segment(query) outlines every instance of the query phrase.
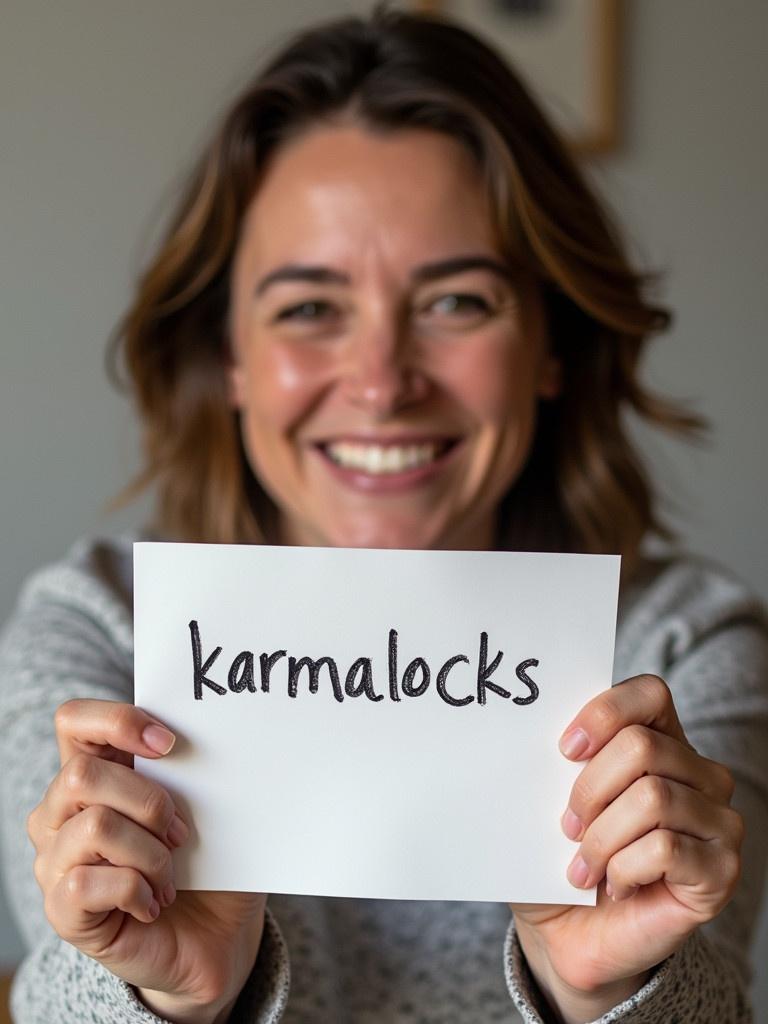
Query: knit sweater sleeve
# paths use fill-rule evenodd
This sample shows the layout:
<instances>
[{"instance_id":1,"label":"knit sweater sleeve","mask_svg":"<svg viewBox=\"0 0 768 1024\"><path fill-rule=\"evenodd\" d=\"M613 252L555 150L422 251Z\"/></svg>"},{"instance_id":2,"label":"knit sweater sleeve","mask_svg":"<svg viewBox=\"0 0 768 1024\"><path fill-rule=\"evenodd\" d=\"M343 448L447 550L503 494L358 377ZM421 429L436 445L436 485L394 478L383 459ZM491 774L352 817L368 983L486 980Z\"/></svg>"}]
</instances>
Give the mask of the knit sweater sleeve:
<instances>
[{"instance_id":1,"label":"knit sweater sleeve","mask_svg":"<svg viewBox=\"0 0 768 1024\"><path fill-rule=\"evenodd\" d=\"M3 865L12 908L29 950L16 975L10 1000L16 1024L78 1024L96 1020L119 1024L160 1024L160 1019L142 1004L133 988L58 936L45 918L42 895L33 875L34 850L26 837L25 820L60 767L53 722L55 709L71 697L128 701L133 700L132 627L130 583L123 571L126 554L109 545L82 545L67 562L43 571L30 579L0 640L0 786L3 820ZM269 911L258 958L230 1019L235 1024L272 1024L280 1019L288 993L288 960L284 941Z\"/></svg>"},{"instance_id":2,"label":"knit sweater sleeve","mask_svg":"<svg viewBox=\"0 0 768 1024\"><path fill-rule=\"evenodd\" d=\"M669 685L688 739L699 753L729 766L737 784L732 802L746 823L741 880L733 899L718 917L693 933L681 948L656 968L646 986L604 1015L594 1024L661 1024L672 1019L682 1024L747 1024L753 1019L748 999L749 970L748 953L765 879L767 849L763 838L768 830L768 632L764 610L737 580L707 565L691 562L664 567L631 596L617 641L616 682L645 671L663 677ZM526 964L512 923L507 936L504 958L509 993L527 1024L550 1021Z\"/></svg>"}]
</instances>

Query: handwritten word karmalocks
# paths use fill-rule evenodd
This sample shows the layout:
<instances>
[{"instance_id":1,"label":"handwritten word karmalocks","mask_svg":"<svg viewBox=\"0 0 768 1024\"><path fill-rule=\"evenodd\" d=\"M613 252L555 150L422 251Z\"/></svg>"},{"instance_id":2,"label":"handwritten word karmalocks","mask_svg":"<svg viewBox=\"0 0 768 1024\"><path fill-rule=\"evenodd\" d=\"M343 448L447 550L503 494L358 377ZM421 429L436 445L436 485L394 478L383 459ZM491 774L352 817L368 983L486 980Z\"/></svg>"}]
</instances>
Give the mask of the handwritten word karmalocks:
<instances>
[{"instance_id":1,"label":"handwritten word karmalocks","mask_svg":"<svg viewBox=\"0 0 768 1024\"><path fill-rule=\"evenodd\" d=\"M140 770L169 790L192 824L196 839L175 853L177 887L379 898L595 903L594 890L572 887L565 872L574 851L550 808L565 805L578 768L558 752L557 739L581 706L611 683L619 558L595 555L142 543L135 546L135 702L170 726L179 738L170 756L157 761L142 760Z\"/></svg>"},{"instance_id":2,"label":"handwritten word karmalocks","mask_svg":"<svg viewBox=\"0 0 768 1024\"><path fill-rule=\"evenodd\" d=\"M202 700L205 689L223 697L228 692L270 693L275 663L287 658L286 692L291 699L298 696L302 671L306 669L309 693L316 694L320 690L320 670L326 669L334 697L340 704L346 696L352 698L363 696L374 702L383 701L385 694L376 690L373 663L371 657L358 657L349 667L342 686L339 668L335 659L327 654L317 658L289 655L285 649L258 654L260 685L256 683L256 655L250 650L240 651L232 661L227 674L227 688L214 681L208 674L223 650L219 645L204 659L199 624L195 619L189 623L192 650L193 684L195 700ZM480 635L476 672L476 692L459 697L447 692L448 676L458 663L470 664L470 658L464 654L454 654L441 665L435 677L435 692L449 706L461 707L475 701L484 706L489 691L503 698L512 698L512 703L521 706L532 704L539 695L539 688L527 672L540 664L537 658L529 658L522 661L513 669L516 679L525 686L525 695L513 696L512 692L490 678L499 667L505 653L500 650L488 664L488 635L484 630ZM404 697L420 697L429 690L433 672L427 660L419 656L410 661L400 677L398 671L398 631L389 629L387 652L388 677L387 689L390 700L397 702Z\"/></svg>"}]
</instances>

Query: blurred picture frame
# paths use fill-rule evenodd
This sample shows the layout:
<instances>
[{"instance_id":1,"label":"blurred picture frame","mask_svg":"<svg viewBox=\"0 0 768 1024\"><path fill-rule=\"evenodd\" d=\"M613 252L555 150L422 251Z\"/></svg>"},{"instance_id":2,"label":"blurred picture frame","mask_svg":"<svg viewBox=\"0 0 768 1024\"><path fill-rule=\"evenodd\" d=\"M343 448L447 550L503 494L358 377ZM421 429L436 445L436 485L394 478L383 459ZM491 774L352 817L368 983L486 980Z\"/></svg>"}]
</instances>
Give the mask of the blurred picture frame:
<instances>
[{"instance_id":1,"label":"blurred picture frame","mask_svg":"<svg viewBox=\"0 0 768 1024\"><path fill-rule=\"evenodd\" d=\"M622 0L411 0L411 8L421 12L447 15L465 24L507 57L548 112L576 155L587 157L615 152L620 142L620 58Z\"/></svg>"}]
</instances>

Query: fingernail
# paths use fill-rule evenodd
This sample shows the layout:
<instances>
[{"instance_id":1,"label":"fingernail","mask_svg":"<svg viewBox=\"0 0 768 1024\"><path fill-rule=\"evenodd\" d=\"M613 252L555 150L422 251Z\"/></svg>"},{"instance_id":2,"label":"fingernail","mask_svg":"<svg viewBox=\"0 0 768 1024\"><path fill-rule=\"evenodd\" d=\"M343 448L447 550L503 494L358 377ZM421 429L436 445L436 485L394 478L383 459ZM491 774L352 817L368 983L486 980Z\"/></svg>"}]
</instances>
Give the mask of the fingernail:
<instances>
[{"instance_id":1,"label":"fingernail","mask_svg":"<svg viewBox=\"0 0 768 1024\"><path fill-rule=\"evenodd\" d=\"M606 880L605 890L606 894L609 898L614 899L614 892L610 882Z\"/></svg>"},{"instance_id":2,"label":"fingernail","mask_svg":"<svg viewBox=\"0 0 768 1024\"><path fill-rule=\"evenodd\" d=\"M156 724L151 724L146 726L142 733L143 742L152 750L159 754L167 754L173 748L175 741L175 736L171 731L160 725Z\"/></svg>"},{"instance_id":3,"label":"fingernail","mask_svg":"<svg viewBox=\"0 0 768 1024\"><path fill-rule=\"evenodd\" d=\"M586 863L581 856L577 854L573 859L568 869L567 875L572 884L577 887L581 888L585 887L589 876L589 869Z\"/></svg>"},{"instance_id":4,"label":"fingernail","mask_svg":"<svg viewBox=\"0 0 768 1024\"><path fill-rule=\"evenodd\" d=\"M180 818L178 814L175 814L169 827L168 832L168 840L175 846L179 846L183 844L189 836L189 829L185 822Z\"/></svg>"},{"instance_id":5,"label":"fingernail","mask_svg":"<svg viewBox=\"0 0 768 1024\"><path fill-rule=\"evenodd\" d=\"M580 728L576 728L566 732L561 738L559 745L561 752L567 757L571 759L578 759L586 750L589 745L589 739L586 733Z\"/></svg>"},{"instance_id":6,"label":"fingernail","mask_svg":"<svg viewBox=\"0 0 768 1024\"><path fill-rule=\"evenodd\" d=\"M161 896L164 906L170 906L176 898L176 891L173 884L169 883L163 890Z\"/></svg>"},{"instance_id":7,"label":"fingernail","mask_svg":"<svg viewBox=\"0 0 768 1024\"><path fill-rule=\"evenodd\" d=\"M577 840L581 834L583 827L581 820L575 815L569 807L568 807L562 817L561 821L562 829L566 836L572 840Z\"/></svg>"},{"instance_id":8,"label":"fingernail","mask_svg":"<svg viewBox=\"0 0 768 1024\"><path fill-rule=\"evenodd\" d=\"M148 908L148 912L152 919L156 919L160 912L160 906L157 900L153 899Z\"/></svg>"}]
</instances>

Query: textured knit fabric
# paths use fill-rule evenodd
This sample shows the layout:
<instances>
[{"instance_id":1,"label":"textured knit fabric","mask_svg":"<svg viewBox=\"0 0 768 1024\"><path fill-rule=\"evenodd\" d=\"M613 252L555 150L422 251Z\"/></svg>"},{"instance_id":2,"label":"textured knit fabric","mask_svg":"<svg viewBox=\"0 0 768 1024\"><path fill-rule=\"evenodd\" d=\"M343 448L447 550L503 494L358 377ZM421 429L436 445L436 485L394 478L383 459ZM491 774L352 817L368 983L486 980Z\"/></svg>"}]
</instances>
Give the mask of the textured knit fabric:
<instances>
[{"instance_id":1,"label":"textured knit fabric","mask_svg":"<svg viewBox=\"0 0 768 1024\"><path fill-rule=\"evenodd\" d=\"M689 938L678 952L661 964L641 991L600 1018L600 1024L622 1021L626 1024L742 1024L749 1021L747 952L762 889L768 828L768 633L761 608L738 582L714 567L689 559L649 562L621 597L614 677L617 681L644 671L658 674L668 681L689 739L700 753L730 765L737 783L734 802L747 821L743 877L735 898L718 918ZM159 1022L127 984L59 938L47 923L32 869L33 851L25 832L25 818L60 767L52 722L56 706L75 696L132 701L132 555L130 537L118 541L82 542L65 561L31 577L0 643L0 721L5 870L11 901L30 951L17 974L11 1002L17 1024L46 1024ZM230 1019L237 1024L313 1024L446 1024L550 1020L530 975L505 906L483 903L411 902L272 896L259 957Z\"/></svg>"}]
</instances>

